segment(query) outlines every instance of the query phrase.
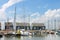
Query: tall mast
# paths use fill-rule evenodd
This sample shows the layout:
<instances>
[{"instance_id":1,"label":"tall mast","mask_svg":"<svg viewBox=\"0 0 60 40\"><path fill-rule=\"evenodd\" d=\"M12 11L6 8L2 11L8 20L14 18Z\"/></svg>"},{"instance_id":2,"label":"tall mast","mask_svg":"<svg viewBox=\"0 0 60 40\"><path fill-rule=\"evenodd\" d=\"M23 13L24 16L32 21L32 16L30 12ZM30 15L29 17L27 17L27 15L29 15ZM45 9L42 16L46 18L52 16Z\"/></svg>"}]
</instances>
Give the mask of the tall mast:
<instances>
[{"instance_id":1,"label":"tall mast","mask_svg":"<svg viewBox=\"0 0 60 40\"><path fill-rule=\"evenodd\" d=\"M49 28L49 19L48 21L48 30Z\"/></svg>"},{"instance_id":2,"label":"tall mast","mask_svg":"<svg viewBox=\"0 0 60 40\"><path fill-rule=\"evenodd\" d=\"M8 16L7 21L9 24L9 18Z\"/></svg>"},{"instance_id":3,"label":"tall mast","mask_svg":"<svg viewBox=\"0 0 60 40\"><path fill-rule=\"evenodd\" d=\"M56 31L56 19L54 20L55 24L54 22L55 29Z\"/></svg>"},{"instance_id":4,"label":"tall mast","mask_svg":"<svg viewBox=\"0 0 60 40\"><path fill-rule=\"evenodd\" d=\"M31 31L32 29L31 17L29 16L30 28Z\"/></svg>"},{"instance_id":5,"label":"tall mast","mask_svg":"<svg viewBox=\"0 0 60 40\"><path fill-rule=\"evenodd\" d=\"M25 11L24 2L23 5L23 19L24 23L23 21L24 26L24 30L26 25L26 21L25 17L26 19Z\"/></svg>"},{"instance_id":6,"label":"tall mast","mask_svg":"<svg viewBox=\"0 0 60 40\"><path fill-rule=\"evenodd\" d=\"M29 14L29 24L31 30L31 19Z\"/></svg>"},{"instance_id":7,"label":"tall mast","mask_svg":"<svg viewBox=\"0 0 60 40\"><path fill-rule=\"evenodd\" d=\"M15 9L14 18L14 30L16 30L16 7L15 5Z\"/></svg>"}]
</instances>

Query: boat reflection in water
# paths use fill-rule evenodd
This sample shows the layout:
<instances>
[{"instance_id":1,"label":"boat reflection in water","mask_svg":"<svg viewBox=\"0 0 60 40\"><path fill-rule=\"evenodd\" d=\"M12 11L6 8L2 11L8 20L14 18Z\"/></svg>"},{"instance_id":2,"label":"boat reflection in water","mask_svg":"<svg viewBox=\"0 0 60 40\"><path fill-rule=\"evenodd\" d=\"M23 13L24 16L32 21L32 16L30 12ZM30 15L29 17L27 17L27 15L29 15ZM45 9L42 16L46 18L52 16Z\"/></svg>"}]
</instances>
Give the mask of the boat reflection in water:
<instances>
[{"instance_id":1,"label":"boat reflection in water","mask_svg":"<svg viewBox=\"0 0 60 40\"><path fill-rule=\"evenodd\" d=\"M60 36L48 34L49 35L41 36L24 36L12 37L13 36L10 37L6 37L4 36L0 39L3 40L60 40Z\"/></svg>"}]
</instances>

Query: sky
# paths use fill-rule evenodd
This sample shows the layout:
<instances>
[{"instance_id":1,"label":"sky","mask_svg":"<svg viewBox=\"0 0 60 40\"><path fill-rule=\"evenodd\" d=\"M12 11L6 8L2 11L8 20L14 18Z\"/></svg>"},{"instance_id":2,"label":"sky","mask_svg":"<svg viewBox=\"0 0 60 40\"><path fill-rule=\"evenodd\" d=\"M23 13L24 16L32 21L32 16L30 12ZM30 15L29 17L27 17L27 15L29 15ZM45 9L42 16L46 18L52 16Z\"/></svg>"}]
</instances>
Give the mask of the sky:
<instances>
[{"instance_id":1,"label":"sky","mask_svg":"<svg viewBox=\"0 0 60 40\"><path fill-rule=\"evenodd\" d=\"M14 18L15 8L16 6L16 22L24 22L37 23L44 23L48 26L47 24L49 19L50 23L48 24L52 25L52 23L54 23L54 20L57 20L56 24L57 22L57 25L60 20L59 17L60 19L60 0L0 0L0 22L5 22L10 21L8 22L13 22ZM59 24L58 26L60 26ZM55 24L53 24L53 25L54 25Z\"/></svg>"}]
</instances>

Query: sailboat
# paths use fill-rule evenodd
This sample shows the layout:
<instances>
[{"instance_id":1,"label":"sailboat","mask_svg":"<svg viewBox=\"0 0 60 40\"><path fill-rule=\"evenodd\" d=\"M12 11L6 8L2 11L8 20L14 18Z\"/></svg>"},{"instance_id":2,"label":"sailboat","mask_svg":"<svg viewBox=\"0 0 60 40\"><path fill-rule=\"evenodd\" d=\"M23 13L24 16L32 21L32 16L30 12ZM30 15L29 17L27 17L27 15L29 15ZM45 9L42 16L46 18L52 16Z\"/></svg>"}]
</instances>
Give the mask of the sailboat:
<instances>
[{"instance_id":1,"label":"sailboat","mask_svg":"<svg viewBox=\"0 0 60 40\"><path fill-rule=\"evenodd\" d=\"M16 30L16 8L15 6L15 10L14 19L14 31L15 31L14 35L17 36L25 36L25 35L24 31L20 30L21 29Z\"/></svg>"},{"instance_id":2,"label":"sailboat","mask_svg":"<svg viewBox=\"0 0 60 40\"><path fill-rule=\"evenodd\" d=\"M56 19L55 22L55 27L56 35L60 35L60 30L56 30Z\"/></svg>"}]
</instances>

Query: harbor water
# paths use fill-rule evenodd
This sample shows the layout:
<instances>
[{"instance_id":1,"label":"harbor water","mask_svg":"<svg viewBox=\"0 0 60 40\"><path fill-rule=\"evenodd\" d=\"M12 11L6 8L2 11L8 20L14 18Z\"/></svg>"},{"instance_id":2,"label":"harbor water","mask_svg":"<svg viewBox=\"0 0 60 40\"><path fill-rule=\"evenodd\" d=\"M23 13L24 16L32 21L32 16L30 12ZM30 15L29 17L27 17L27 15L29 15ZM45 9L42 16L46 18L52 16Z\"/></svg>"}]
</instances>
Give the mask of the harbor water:
<instances>
[{"instance_id":1,"label":"harbor water","mask_svg":"<svg viewBox=\"0 0 60 40\"><path fill-rule=\"evenodd\" d=\"M13 37L12 36L8 37L2 36L4 37L0 38L0 40L60 40L60 36L59 35L55 35L47 34L49 35L41 36L25 36Z\"/></svg>"}]
</instances>

